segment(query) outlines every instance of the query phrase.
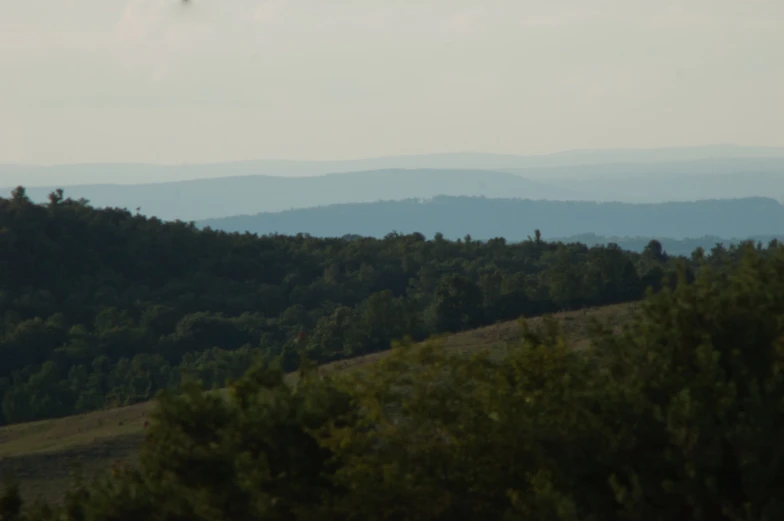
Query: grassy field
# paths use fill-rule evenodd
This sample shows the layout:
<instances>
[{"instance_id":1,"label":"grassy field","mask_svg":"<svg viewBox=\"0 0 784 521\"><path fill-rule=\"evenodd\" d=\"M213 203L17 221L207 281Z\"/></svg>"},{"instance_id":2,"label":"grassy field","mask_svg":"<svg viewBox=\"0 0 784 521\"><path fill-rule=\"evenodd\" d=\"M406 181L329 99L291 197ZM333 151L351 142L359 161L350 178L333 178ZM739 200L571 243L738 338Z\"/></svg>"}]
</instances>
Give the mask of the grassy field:
<instances>
[{"instance_id":1,"label":"grassy field","mask_svg":"<svg viewBox=\"0 0 784 521\"><path fill-rule=\"evenodd\" d=\"M136 452L144 437L144 424L154 405L153 401L136 405L58 419L16 425L0 428L0 476L12 476L20 483L24 497L32 499L40 496L48 500L58 500L77 474L88 477L108 468L116 461L134 461ZM576 348L588 344L586 337L590 320L594 318L616 328L627 322L636 308L636 304L624 304L555 314L565 334ZM504 344L520 338L519 323L513 321L452 335L446 338L446 347L460 351L471 352ZM324 372L345 370L371 364L386 355L382 352L322 366ZM534 325L542 319L532 319Z\"/></svg>"}]
</instances>

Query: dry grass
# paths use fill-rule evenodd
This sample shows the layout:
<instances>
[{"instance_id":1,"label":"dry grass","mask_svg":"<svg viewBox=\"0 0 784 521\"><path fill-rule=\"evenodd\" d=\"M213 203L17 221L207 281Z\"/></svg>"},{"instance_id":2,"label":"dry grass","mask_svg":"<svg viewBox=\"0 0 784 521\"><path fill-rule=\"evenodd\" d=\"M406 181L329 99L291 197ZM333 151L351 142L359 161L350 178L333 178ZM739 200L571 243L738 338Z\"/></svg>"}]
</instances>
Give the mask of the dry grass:
<instances>
[{"instance_id":1,"label":"dry grass","mask_svg":"<svg viewBox=\"0 0 784 521\"><path fill-rule=\"evenodd\" d=\"M552 315L558 322L567 340L576 350L588 345L589 341L588 337L591 321L595 319L617 331L631 318L637 308L637 303L613 305L559 313ZM474 353L479 350L492 349L520 339L521 333L518 321L509 321L451 335L445 339L445 347L468 353ZM371 364L388 355L387 351L323 365L320 370L326 373L338 370L346 370ZM528 319L530 325L535 326L542 322L542 318Z\"/></svg>"},{"instance_id":2,"label":"dry grass","mask_svg":"<svg viewBox=\"0 0 784 521\"><path fill-rule=\"evenodd\" d=\"M133 461L137 450L143 440L144 424L147 413L154 407L151 402L136 405L64 418L27 423L0 428L0 476L13 478L19 482L24 496L29 499L41 498L58 501L76 475L91 477L106 469L115 461Z\"/></svg>"},{"instance_id":3,"label":"dry grass","mask_svg":"<svg viewBox=\"0 0 784 521\"><path fill-rule=\"evenodd\" d=\"M154 406L153 402L141 404L58 419L16 425L0 428L0 477L12 476L20 482L24 496L31 499L38 497L56 501L60 498L77 473L89 478L110 467L114 461L134 461L137 450L144 437L144 422ZM616 328L628 321L636 308L636 304L624 304L555 314L568 340L577 348L588 343L586 338L591 319L596 319ZM516 320L453 335L446 338L446 347L467 352L489 349L520 338L520 328ZM324 373L361 367L373 363L387 355L382 352L322 366ZM534 325L542 319L531 319Z\"/></svg>"}]
</instances>

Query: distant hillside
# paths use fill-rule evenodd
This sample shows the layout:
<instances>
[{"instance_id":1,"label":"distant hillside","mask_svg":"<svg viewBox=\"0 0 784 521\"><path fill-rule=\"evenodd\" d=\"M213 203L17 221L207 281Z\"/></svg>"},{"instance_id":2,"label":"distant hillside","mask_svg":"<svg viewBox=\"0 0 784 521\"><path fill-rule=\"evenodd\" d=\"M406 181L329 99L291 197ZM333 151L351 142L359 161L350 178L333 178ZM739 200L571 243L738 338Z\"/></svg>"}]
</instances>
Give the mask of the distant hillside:
<instances>
[{"instance_id":1,"label":"distant hillside","mask_svg":"<svg viewBox=\"0 0 784 521\"><path fill-rule=\"evenodd\" d=\"M333 168L344 168L343 173L324 174L327 163L277 162L256 162L166 167L151 165L88 165L81 167L51 167L64 179L62 183L36 187L31 182L40 172L37 167L24 167L22 178L32 200L43 203L54 189L64 186L68 197L83 198L100 207L118 207L167 220L198 220L337 204L433 197L437 195L503 197L565 201L584 201L650 203L752 197L771 197L784 202L784 150L779 157L721 157L719 148L714 158L671 161L657 160L653 150L639 156L649 162L619 162L630 154L574 154L586 164L559 165L561 155L529 157L471 154L461 154L389 158L388 164L425 164L418 168L401 167L350 171L359 164L382 164L384 159L334 163ZM115 184L73 184L85 176L94 179L105 178ZM619 159L613 163L590 163L594 158ZM9 197L13 187L0 188L0 196ZM5 168L0 164L0 180L8 178ZM308 170L313 174L305 177L291 174ZM172 177L192 180L157 182ZM290 165L310 166L304 170L290 169ZM660 157L678 156L661 151ZM524 167L507 167L526 163Z\"/></svg>"},{"instance_id":2,"label":"distant hillside","mask_svg":"<svg viewBox=\"0 0 784 521\"><path fill-rule=\"evenodd\" d=\"M678 176L685 175L692 177L751 173L775 174L784 172L784 155L777 157L745 158L715 158L675 161L645 162L632 162L628 161L611 163L528 167L503 170L527 177L554 179L624 179L630 177Z\"/></svg>"},{"instance_id":3,"label":"distant hillside","mask_svg":"<svg viewBox=\"0 0 784 521\"><path fill-rule=\"evenodd\" d=\"M164 165L125 163L103 164L23 165L0 164L0 186L12 187L20 184L30 188L34 186L65 186L113 183L132 184L257 175L284 176L312 176L332 173L392 169L455 169L494 170L585 165L640 164L702 160L724 160L730 158L757 158L784 157L784 147L747 147L731 145L713 145L696 147L678 147L646 149L592 150L577 150L541 155L520 155L477 153L450 153L396 156L346 160L318 161L286 160L260 160L202 164Z\"/></svg>"},{"instance_id":4,"label":"distant hillside","mask_svg":"<svg viewBox=\"0 0 784 521\"><path fill-rule=\"evenodd\" d=\"M461 197L437 197L430 200L417 200L339 205L200 221L197 225L227 231L292 234L307 233L316 236L342 236L348 234L381 237L393 230L402 233L420 232L429 237L440 231L447 238L458 238L469 235L478 240L501 237L511 241L523 240L538 228L548 237L562 237L590 233L603 236L647 236L679 239L709 235L725 237L742 237L784 234L784 206L772 199L762 198L647 204L541 201L510 199L496 199Z\"/></svg>"},{"instance_id":5,"label":"distant hillside","mask_svg":"<svg viewBox=\"0 0 784 521\"><path fill-rule=\"evenodd\" d=\"M66 187L66 196L74 199L85 198L95 207L118 207L134 211L138 206L142 214L159 217L164 220L180 219L186 221L262 212L271 212L349 202L373 202L383 200L400 200L441 195L461 196L513 197L535 199L560 199L579 198L567 187L554 187L510 173L478 170L402 170L398 169L336 174L311 177L284 177L256 176L208 179L183 182L131 185L91 185ZM55 187L27 189L28 196L35 202L44 202Z\"/></svg>"},{"instance_id":6,"label":"distant hillside","mask_svg":"<svg viewBox=\"0 0 784 521\"><path fill-rule=\"evenodd\" d=\"M542 180L554 185L566 187L580 193L585 200L605 201L650 202L681 201L766 196L784 200L784 157L746 158L709 159L690 161L650 163L628 163L511 169L507 170L533 180Z\"/></svg>"},{"instance_id":7,"label":"distant hillside","mask_svg":"<svg viewBox=\"0 0 784 521\"><path fill-rule=\"evenodd\" d=\"M34 205L20 188L11 199L0 199L0 296L0 424L21 423L145 401L159 390L179 385L184 371L199 377L208 386L223 386L228 378L240 376L257 357L278 357L287 370L297 367L299 349L304 347L310 360L322 363L389 349L393 340L408 337L417 340L524 316L637 300L676 268L676 261L652 249L642 254L607 248L559 244L541 240L510 244L484 244L427 239L415 234L357 241L296 236L257 237L200 230L186 223L167 223L115 209L103 210L56 196L47 204Z\"/></svg>"}]
</instances>

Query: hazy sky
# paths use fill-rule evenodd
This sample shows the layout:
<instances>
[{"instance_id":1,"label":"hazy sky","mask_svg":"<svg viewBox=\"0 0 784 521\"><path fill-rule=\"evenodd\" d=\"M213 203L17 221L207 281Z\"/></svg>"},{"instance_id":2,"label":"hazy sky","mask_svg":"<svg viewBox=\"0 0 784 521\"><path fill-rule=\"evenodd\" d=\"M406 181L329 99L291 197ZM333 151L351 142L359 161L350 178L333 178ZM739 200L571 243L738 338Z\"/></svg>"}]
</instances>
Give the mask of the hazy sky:
<instances>
[{"instance_id":1,"label":"hazy sky","mask_svg":"<svg viewBox=\"0 0 784 521\"><path fill-rule=\"evenodd\" d=\"M0 163L94 162L99 161L193 162L263 158L332 159L408 153L463 151L542 153L572 148L645 147L723 143L784 146L784 0L194 0L184 5L178 0L0 0Z\"/></svg>"}]
</instances>

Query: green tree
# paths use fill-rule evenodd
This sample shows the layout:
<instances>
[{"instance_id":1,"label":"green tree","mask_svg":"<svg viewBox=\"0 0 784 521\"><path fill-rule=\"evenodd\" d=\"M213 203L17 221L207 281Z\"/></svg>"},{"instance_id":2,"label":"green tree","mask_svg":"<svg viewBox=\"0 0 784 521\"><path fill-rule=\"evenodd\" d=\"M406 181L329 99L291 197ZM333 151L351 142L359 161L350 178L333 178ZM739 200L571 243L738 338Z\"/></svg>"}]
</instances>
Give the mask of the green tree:
<instances>
[{"instance_id":1,"label":"green tree","mask_svg":"<svg viewBox=\"0 0 784 521\"><path fill-rule=\"evenodd\" d=\"M482 294L478 285L467 278L457 275L453 275L444 279L436 289L431 310L430 321L431 326L435 332L456 332L476 326L482 319Z\"/></svg>"}]
</instances>

